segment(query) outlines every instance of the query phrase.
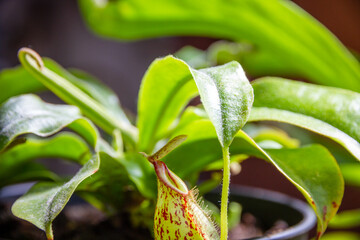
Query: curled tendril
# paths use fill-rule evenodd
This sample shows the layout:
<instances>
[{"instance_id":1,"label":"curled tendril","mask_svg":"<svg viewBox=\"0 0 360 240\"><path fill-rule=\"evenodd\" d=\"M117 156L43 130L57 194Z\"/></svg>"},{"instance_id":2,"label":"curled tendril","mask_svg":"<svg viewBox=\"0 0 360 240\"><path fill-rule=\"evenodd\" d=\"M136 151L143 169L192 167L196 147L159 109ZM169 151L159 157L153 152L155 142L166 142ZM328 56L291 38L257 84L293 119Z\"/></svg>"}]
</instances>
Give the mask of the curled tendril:
<instances>
[{"instance_id":1,"label":"curled tendril","mask_svg":"<svg viewBox=\"0 0 360 240\"><path fill-rule=\"evenodd\" d=\"M31 49L26 47L22 47L24 48L20 48L18 52L18 56L21 62L25 61L28 62L27 56L28 57L29 57L33 60L34 60L40 71L41 70L44 68L44 64L41 57L38 53Z\"/></svg>"}]
</instances>

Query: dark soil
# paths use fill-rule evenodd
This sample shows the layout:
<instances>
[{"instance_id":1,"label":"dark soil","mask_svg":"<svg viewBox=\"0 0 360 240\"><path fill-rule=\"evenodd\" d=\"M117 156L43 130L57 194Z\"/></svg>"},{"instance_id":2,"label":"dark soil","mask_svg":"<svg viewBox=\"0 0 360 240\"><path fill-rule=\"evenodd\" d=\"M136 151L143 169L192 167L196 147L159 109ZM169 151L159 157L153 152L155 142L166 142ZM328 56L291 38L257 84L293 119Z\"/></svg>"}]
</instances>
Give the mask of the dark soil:
<instances>
[{"instance_id":1,"label":"dark soil","mask_svg":"<svg viewBox=\"0 0 360 240\"><path fill-rule=\"evenodd\" d=\"M144 228L140 228L134 229L128 221L129 217L125 214L108 218L99 211L88 205L77 205L73 206L67 206L63 212L57 217L53 224L54 234L56 240L113 240L148 240L153 239L149 230ZM25 221L20 220L13 216L10 211L10 206L2 204L0 204L0 240L19 240L46 239L44 232L38 229L33 225ZM242 223L230 231L229 238L234 240L251 238L266 235L270 235L284 230L288 227L286 223L282 221L277 221L272 228L266 231L262 231L259 226L257 219L250 214L247 213L242 215Z\"/></svg>"}]
</instances>

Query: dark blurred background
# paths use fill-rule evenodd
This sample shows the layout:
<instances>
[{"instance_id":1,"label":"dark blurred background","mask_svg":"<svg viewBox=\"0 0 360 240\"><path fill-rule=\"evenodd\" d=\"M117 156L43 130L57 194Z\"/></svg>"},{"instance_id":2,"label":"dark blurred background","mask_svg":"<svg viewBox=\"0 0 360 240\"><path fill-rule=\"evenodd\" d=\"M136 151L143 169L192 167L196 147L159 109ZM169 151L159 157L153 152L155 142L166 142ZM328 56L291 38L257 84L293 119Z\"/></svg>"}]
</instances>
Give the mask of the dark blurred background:
<instances>
[{"instance_id":1,"label":"dark blurred background","mask_svg":"<svg viewBox=\"0 0 360 240\"><path fill-rule=\"evenodd\" d=\"M118 95L124 107L135 113L137 94L141 79L149 64L157 57L173 53L186 45L191 45L205 50L214 40L206 38L180 37L162 38L132 42L119 42L98 37L89 31L82 20L77 5L77 1L65 0L60 1L40 0L0 0L0 69L18 65L17 54L18 49L25 46L33 48L43 56L47 56L55 60L65 67L75 67L86 71L97 77L112 88ZM360 0L296 0L295 2L320 21L336 35L347 47L356 52L360 52ZM263 161L254 159L253 161L244 161L242 173L233 177L232 182L272 189L298 197L303 198L293 185L289 182L269 164L264 163ZM342 209L359 207L360 197L360 189L347 187Z\"/></svg>"}]
</instances>

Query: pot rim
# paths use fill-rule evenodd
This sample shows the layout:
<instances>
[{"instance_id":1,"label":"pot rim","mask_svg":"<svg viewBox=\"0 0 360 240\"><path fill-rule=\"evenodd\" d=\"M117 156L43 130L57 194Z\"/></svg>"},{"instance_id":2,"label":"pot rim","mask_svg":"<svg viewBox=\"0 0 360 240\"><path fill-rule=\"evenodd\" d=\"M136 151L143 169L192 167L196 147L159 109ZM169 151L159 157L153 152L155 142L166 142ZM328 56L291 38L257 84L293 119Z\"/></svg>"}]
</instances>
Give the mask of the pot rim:
<instances>
[{"instance_id":1,"label":"pot rim","mask_svg":"<svg viewBox=\"0 0 360 240\"><path fill-rule=\"evenodd\" d=\"M254 238L250 239L257 240L280 240L287 239L301 235L306 233L310 231L315 225L317 221L316 215L313 211L310 206L303 201L296 199L285 194L270 190L254 187L248 186L236 185L234 186L230 186L230 195L238 195L251 198L254 198L270 202L274 202L289 206L299 212L303 217L301 221L294 225L281 232L277 233L273 235L265 236ZM218 189L216 193L220 192Z\"/></svg>"},{"instance_id":2,"label":"pot rim","mask_svg":"<svg viewBox=\"0 0 360 240\"><path fill-rule=\"evenodd\" d=\"M279 240L286 239L298 236L310 231L315 225L317 220L315 214L308 204L302 201L289 196L285 194L270 190L254 187L238 185L234 185L230 187L230 195L238 195L251 198L254 198L270 202L274 202L289 206L299 212L304 217L301 221L294 225L281 232L272 235L255 238L250 239L257 240ZM23 183L10 186L3 188L0 192L0 199L13 200L25 193L34 183ZM211 193L220 193L220 189L216 189Z\"/></svg>"}]
</instances>

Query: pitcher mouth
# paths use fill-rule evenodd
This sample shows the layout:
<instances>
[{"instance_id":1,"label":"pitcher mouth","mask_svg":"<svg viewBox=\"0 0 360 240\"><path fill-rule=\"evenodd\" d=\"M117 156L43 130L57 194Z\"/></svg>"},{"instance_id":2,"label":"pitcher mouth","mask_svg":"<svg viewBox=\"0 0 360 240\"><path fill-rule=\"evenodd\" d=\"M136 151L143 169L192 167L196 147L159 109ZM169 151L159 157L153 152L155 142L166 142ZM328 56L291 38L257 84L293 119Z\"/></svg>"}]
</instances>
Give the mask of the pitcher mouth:
<instances>
[{"instance_id":1,"label":"pitcher mouth","mask_svg":"<svg viewBox=\"0 0 360 240\"><path fill-rule=\"evenodd\" d=\"M188 195L189 191L185 183L174 173L170 170L168 168L164 162L160 161L155 161L151 163L153 163L156 173L157 176L160 181L168 187L179 193L183 195Z\"/></svg>"}]
</instances>

